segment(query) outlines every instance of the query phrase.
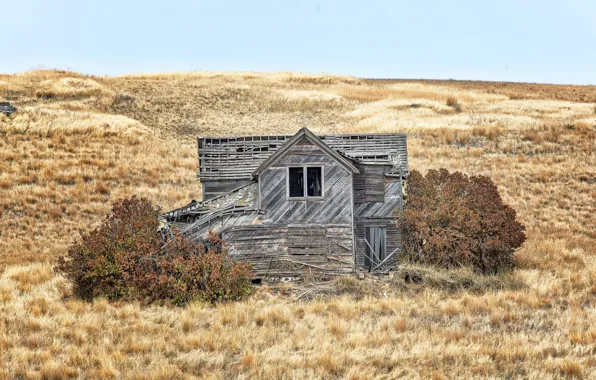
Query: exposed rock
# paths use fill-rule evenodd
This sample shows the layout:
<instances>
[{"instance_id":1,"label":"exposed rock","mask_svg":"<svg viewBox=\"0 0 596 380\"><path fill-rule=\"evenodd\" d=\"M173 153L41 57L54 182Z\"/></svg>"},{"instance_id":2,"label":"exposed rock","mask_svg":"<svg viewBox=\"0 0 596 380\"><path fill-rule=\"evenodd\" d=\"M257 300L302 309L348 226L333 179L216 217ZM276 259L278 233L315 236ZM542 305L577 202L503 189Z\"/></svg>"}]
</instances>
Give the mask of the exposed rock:
<instances>
[{"instance_id":1,"label":"exposed rock","mask_svg":"<svg viewBox=\"0 0 596 380\"><path fill-rule=\"evenodd\" d=\"M3 113L7 115L7 116L17 111L17 109L8 102L0 102L0 113Z\"/></svg>"}]
</instances>

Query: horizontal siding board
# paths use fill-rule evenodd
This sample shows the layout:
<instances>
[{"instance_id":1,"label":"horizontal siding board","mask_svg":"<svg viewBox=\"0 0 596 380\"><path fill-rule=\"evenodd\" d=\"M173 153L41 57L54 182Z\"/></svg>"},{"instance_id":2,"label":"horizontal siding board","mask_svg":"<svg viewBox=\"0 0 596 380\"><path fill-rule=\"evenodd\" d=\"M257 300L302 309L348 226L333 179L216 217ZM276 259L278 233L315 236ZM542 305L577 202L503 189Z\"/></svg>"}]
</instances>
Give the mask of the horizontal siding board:
<instances>
[{"instance_id":1,"label":"horizontal siding board","mask_svg":"<svg viewBox=\"0 0 596 380\"><path fill-rule=\"evenodd\" d=\"M385 185L386 179L385 174L392 169L392 165L368 165L360 163L356 165L359 171L354 178L355 203L360 204L370 202L384 202L385 190Z\"/></svg>"},{"instance_id":2,"label":"horizontal siding board","mask_svg":"<svg viewBox=\"0 0 596 380\"><path fill-rule=\"evenodd\" d=\"M351 225L336 225L328 229L324 226L315 227L307 225L256 225L235 227L223 232L222 236L231 246L232 256L239 260L250 262L256 275L266 277L277 276L293 276L305 273L351 273L354 268L351 246ZM299 239L306 239L317 243L302 246L290 244L290 242L298 243ZM337 242L342 242L345 246L341 246Z\"/></svg>"}]
</instances>

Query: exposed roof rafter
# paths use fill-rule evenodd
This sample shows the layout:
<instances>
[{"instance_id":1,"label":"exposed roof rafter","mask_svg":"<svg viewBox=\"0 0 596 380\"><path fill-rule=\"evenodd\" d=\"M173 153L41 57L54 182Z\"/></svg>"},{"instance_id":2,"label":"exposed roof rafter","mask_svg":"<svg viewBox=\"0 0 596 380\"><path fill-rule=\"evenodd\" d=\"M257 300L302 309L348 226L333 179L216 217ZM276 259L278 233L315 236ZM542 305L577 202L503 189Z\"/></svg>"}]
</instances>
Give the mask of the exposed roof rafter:
<instances>
[{"instance_id":1,"label":"exposed roof rafter","mask_svg":"<svg viewBox=\"0 0 596 380\"><path fill-rule=\"evenodd\" d=\"M281 135L271 136L239 136L217 137L198 137L198 148L199 166L197 176L202 182L211 181L250 180L253 172L257 170L262 164L286 144L293 136ZM392 165L395 172L401 172L405 178L409 176L409 171L407 145L407 137L405 133L387 133L383 134L342 134L320 135L316 136L318 142L322 143L353 164Z\"/></svg>"},{"instance_id":2,"label":"exposed roof rafter","mask_svg":"<svg viewBox=\"0 0 596 380\"><path fill-rule=\"evenodd\" d=\"M306 138L330 156L347 170L353 173L359 173L359 170L350 162L348 158L343 156L328 146L318 137L306 128L302 128L280 148L260 165L256 170L252 172L252 176L256 177L283 156L291 147L295 145L304 138Z\"/></svg>"}]
</instances>

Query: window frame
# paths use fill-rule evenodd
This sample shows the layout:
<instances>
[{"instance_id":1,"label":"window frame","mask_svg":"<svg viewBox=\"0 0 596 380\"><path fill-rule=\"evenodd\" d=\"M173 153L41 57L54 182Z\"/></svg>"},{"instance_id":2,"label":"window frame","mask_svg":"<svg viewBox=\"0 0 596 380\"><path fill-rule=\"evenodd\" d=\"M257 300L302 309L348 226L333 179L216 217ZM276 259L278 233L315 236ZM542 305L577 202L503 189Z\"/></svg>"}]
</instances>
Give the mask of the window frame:
<instances>
[{"instance_id":1,"label":"window frame","mask_svg":"<svg viewBox=\"0 0 596 380\"><path fill-rule=\"evenodd\" d=\"M324 177L325 169L324 165L291 165L286 168L286 197L288 201L319 201L324 199L325 195ZM303 168L303 192L304 196L300 197L290 197L290 168ZM308 196L308 182L307 169L310 168L321 168L321 196Z\"/></svg>"}]
</instances>

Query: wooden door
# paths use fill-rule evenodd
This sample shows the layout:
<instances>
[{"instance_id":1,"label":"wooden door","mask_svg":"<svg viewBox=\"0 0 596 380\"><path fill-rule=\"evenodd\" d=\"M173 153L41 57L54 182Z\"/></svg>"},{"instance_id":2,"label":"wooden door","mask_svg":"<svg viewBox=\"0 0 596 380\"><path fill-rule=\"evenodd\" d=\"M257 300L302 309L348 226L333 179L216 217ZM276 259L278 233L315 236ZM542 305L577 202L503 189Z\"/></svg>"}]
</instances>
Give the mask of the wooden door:
<instances>
[{"instance_id":1,"label":"wooden door","mask_svg":"<svg viewBox=\"0 0 596 380\"><path fill-rule=\"evenodd\" d=\"M383 261L387 257L386 246L386 227L365 227L365 242L366 246L365 265L369 270L371 270Z\"/></svg>"}]
</instances>

